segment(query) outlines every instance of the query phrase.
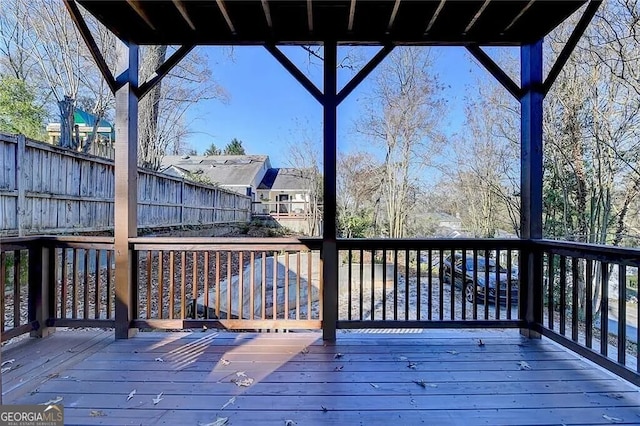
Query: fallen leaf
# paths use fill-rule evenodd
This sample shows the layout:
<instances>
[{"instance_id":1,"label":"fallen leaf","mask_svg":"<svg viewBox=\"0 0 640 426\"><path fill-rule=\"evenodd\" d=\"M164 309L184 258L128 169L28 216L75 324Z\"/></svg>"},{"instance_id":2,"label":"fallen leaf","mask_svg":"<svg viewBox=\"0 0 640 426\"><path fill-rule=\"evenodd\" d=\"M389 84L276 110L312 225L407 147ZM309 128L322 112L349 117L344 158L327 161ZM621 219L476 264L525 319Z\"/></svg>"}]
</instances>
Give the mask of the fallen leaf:
<instances>
[{"instance_id":1,"label":"fallen leaf","mask_svg":"<svg viewBox=\"0 0 640 426\"><path fill-rule=\"evenodd\" d=\"M285 426L295 426L298 424L295 421L291 420L285 420Z\"/></svg>"},{"instance_id":2,"label":"fallen leaf","mask_svg":"<svg viewBox=\"0 0 640 426\"><path fill-rule=\"evenodd\" d=\"M89 415L91 416L89 417L103 417L107 415L103 412L104 411L99 410L91 410Z\"/></svg>"},{"instance_id":3,"label":"fallen leaf","mask_svg":"<svg viewBox=\"0 0 640 426\"><path fill-rule=\"evenodd\" d=\"M247 377L245 371L238 371L235 373L237 377Z\"/></svg>"},{"instance_id":4,"label":"fallen leaf","mask_svg":"<svg viewBox=\"0 0 640 426\"><path fill-rule=\"evenodd\" d=\"M242 387L247 387L251 386L254 382L254 379L252 378L247 378L243 379L237 378L236 379L232 379L231 382L235 383L237 386Z\"/></svg>"},{"instance_id":5,"label":"fallen leaf","mask_svg":"<svg viewBox=\"0 0 640 426\"><path fill-rule=\"evenodd\" d=\"M221 359L221 361L220 361L222 365L226 366L230 364L230 361L226 359Z\"/></svg>"},{"instance_id":6,"label":"fallen leaf","mask_svg":"<svg viewBox=\"0 0 640 426\"><path fill-rule=\"evenodd\" d=\"M403 361L407 361L408 359L408 358L404 356L401 356L400 355L399 360Z\"/></svg>"},{"instance_id":7,"label":"fallen leaf","mask_svg":"<svg viewBox=\"0 0 640 426\"><path fill-rule=\"evenodd\" d=\"M343 357L343 354L341 353L337 353L334 355L334 359L339 359Z\"/></svg>"},{"instance_id":8,"label":"fallen leaf","mask_svg":"<svg viewBox=\"0 0 640 426\"><path fill-rule=\"evenodd\" d=\"M135 389L133 390L129 393L127 397L127 401L131 400L134 396L136 394L136 390Z\"/></svg>"},{"instance_id":9,"label":"fallen leaf","mask_svg":"<svg viewBox=\"0 0 640 426\"><path fill-rule=\"evenodd\" d=\"M163 392L161 392L161 393L157 395L157 397L152 400L154 405L157 405L163 398L162 399Z\"/></svg>"},{"instance_id":10,"label":"fallen leaf","mask_svg":"<svg viewBox=\"0 0 640 426\"><path fill-rule=\"evenodd\" d=\"M326 406L321 406L321 410L326 413L327 412L329 411L328 408L324 407Z\"/></svg>"},{"instance_id":11,"label":"fallen leaf","mask_svg":"<svg viewBox=\"0 0 640 426\"><path fill-rule=\"evenodd\" d=\"M617 393L610 393L605 395L607 396L607 397L615 399L622 399L625 397L621 394Z\"/></svg>"},{"instance_id":12,"label":"fallen leaf","mask_svg":"<svg viewBox=\"0 0 640 426\"><path fill-rule=\"evenodd\" d=\"M60 403L63 399L63 397L59 396L53 399L52 399L38 405L54 405Z\"/></svg>"},{"instance_id":13,"label":"fallen leaf","mask_svg":"<svg viewBox=\"0 0 640 426\"><path fill-rule=\"evenodd\" d=\"M57 378L59 377L59 373L52 373L47 376L47 379L52 379Z\"/></svg>"},{"instance_id":14,"label":"fallen leaf","mask_svg":"<svg viewBox=\"0 0 640 426\"><path fill-rule=\"evenodd\" d=\"M308 354L309 352L309 351L308 347L306 347L302 349L301 352L303 354Z\"/></svg>"},{"instance_id":15,"label":"fallen leaf","mask_svg":"<svg viewBox=\"0 0 640 426\"><path fill-rule=\"evenodd\" d=\"M611 422L616 423L623 422L624 420L620 418L609 416L605 414L603 414L603 418Z\"/></svg>"},{"instance_id":16,"label":"fallen leaf","mask_svg":"<svg viewBox=\"0 0 640 426\"><path fill-rule=\"evenodd\" d=\"M0 367L4 367L5 365L14 363L15 361L15 359L8 359L10 360L3 361L1 365L0 366Z\"/></svg>"},{"instance_id":17,"label":"fallen leaf","mask_svg":"<svg viewBox=\"0 0 640 426\"><path fill-rule=\"evenodd\" d=\"M165 361L161 358L159 357L154 359L156 360L155 361L159 362L163 362Z\"/></svg>"},{"instance_id":18,"label":"fallen leaf","mask_svg":"<svg viewBox=\"0 0 640 426\"><path fill-rule=\"evenodd\" d=\"M217 418L214 422L206 424L202 424L201 426L224 426L228 424L229 418L227 417L223 417L225 418Z\"/></svg>"},{"instance_id":19,"label":"fallen leaf","mask_svg":"<svg viewBox=\"0 0 640 426\"><path fill-rule=\"evenodd\" d=\"M417 369L417 364L412 362L410 362L407 366L408 368L413 369Z\"/></svg>"},{"instance_id":20,"label":"fallen leaf","mask_svg":"<svg viewBox=\"0 0 640 426\"><path fill-rule=\"evenodd\" d=\"M525 361L521 361L520 360L519 365L520 370L530 370L533 368Z\"/></svg>"},{"instance_id":21,"label":"fallen leaf","mask_svg":"<svg viewBox=\"0 0 640 426\"><path fill-rule=\"evenodd\" d=\"M334 371L341 371L343 370L343 366L339 366L335 367Z\"/></svg>"},{"instance_id":22,"label":"fallen leaf","mask_svg":"<svg viewBox=\"0 0 640 426\"><path fill-rule=\"evenodd\" d=\"M416 384L422 387L422 388L426 388L427 385L425 381L423 380L419 380L421 381L412 381Z\"/></svg>"},{"instance_id":23,"label":"fallen leaf","mask_svg":"<svg viewBox=\"0 0 640 426\"><path fill-rule=\"evenodd\" d=\"M485 343L480 339L479 338L478 346L482 347L485 346Z\"/></svg>"},{"instance_id":24,"label":"fallen leaf","mask_svg":"<svg viewBox=\"0 0 640 426\"><path fill-rule=\"evenodd\" d=\"M460 353L454 350L450 350L446 352L453 355L458 355L456 354Z\"/></svg>"},{"instance_id":25,"label":"fallen leaf","mask_svg":"<svg viewBox=\"0 0 640 426\"><path fill-rule=\"evenodd\" d=\"M236 397L233 397L227 401L221 408L221 410L225 409L228 406L236 402Z\"/></svg>"},{"instance_id":26,"label":"fallen leaf","mask_svg":"<svg viewBox=\"0 0 640 426\"><path fill-rule=\"evenodd\" d=\"M380 386L374 383L370 383L370 384L373 388L378 389L379 387Z\"/></svg>"}]
</instances>

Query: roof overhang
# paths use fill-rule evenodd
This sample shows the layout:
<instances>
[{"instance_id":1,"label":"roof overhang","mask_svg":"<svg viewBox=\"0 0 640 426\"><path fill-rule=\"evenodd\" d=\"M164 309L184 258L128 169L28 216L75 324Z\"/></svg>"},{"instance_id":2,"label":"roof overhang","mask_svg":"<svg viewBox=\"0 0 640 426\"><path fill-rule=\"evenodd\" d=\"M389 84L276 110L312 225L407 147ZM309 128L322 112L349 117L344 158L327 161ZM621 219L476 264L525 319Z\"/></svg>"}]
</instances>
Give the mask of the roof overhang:
<instances>
[{"instance_id":1,"label":"roof overhang","mask_svg":"<svg viewBox=\"0 0 640 426\"><path fill-rule=\"evenodd\" d=\"M530 43L542 38L589 0L78 0L79 3L122 40L142 45L262 45L266 43L303 45L334 41L339 44L366 45L394 44L399 45L466 45L470 44L516 46Z\"/></svg>"}]
</instances>

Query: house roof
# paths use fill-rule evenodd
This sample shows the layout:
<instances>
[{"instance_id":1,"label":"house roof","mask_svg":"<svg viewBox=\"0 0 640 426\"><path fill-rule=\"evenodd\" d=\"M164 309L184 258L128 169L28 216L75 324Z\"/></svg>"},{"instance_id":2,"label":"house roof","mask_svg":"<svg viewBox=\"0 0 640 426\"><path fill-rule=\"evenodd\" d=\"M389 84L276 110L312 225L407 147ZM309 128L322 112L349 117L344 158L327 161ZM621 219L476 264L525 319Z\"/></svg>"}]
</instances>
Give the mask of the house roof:
<instances>
[{"instance_id":1,"label":"house roof","mask_svg":"<svg viewBox=\"0 0 640 426\"><path fill-rule=\"evenodd\" d=\"M290 190L306 190L309 184L308 179L304 177L300 169L288 168L272 168L268 170L258 188L264 190L277 190L281 191Z\"/></svg>"},{"instance_id":2,"label":"house roof","mask_svg":"<svg viewBox=\"0 0 640 426\"><path fill-rule=\"evenodd\" d=\"M269 160L267 155L221 155L219 156L165 156L161 163L161 170L173 174L184 172L196 173L200 170L214 182L224 186L250 186L257 175L265 164L269 168Z\"/></svg>"},{"instance_id":3,"label":"house roof","mask_svg":"<svg viewBox=\"0 0 640 426\"><path fill-rule=\"evenodd\" d=\"M284 44L317 44L324 40L333 40L341 44L374 44L463 45L473 43L492 45L520 45L539 40L589 0L333 0L166 0L144 1L118 0L78 0L79 3L122 40L139 44L227 44L242 45L271 43Z\"/></svg>"}]
</instances>

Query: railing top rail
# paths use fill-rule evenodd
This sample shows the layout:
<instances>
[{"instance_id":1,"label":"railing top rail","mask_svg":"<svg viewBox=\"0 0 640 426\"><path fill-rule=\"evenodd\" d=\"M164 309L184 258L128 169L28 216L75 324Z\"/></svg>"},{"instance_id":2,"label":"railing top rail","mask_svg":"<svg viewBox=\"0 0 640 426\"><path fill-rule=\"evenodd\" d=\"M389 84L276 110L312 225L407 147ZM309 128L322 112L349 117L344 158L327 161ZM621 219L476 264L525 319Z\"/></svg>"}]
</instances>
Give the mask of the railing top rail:
<instances>
[{"instance_id":1,"label":"railing top rail","mask_svg":"<svg viewBox=\"0 0 640 426\"><path fill-rule=\"evenodd\" d=\"M289 249L294 250L303 248L310 249L321 249L322 240L318 238L252 238L230 237L136 237L129 239L129 243L134 245L135 250L184 250L188 251L207 250L283 250Z\"/></svg>"},{"instance_id":2,"label":"railing top rail","mask_svg":"<svg viewBox=\"0 0 640 426\"><path fill-rule=\"evenodd\" d=\"M444 239L436 238L386 239L338 239L337 244L339 249L409 249L416 250L439 249L450 249L454 250L467 249L520 249L529 242L527 240L515 239Z\"/></svg>"},{"instance_id":3,"label":"railing top rail","mask_svg":"<svg viewBox=\"0 0 640 426\"><path fill-rule=\"evenodd\" d=\"M26 236L24 237L6 237L0 238L0 252L4 252L18 250L27 249L37 241L40 239L36 236Z\"/></svg>"},{"instance_id":4,"label":"railing top rail","mask_svg":"<svg viewBox=\"0 0 640 426\"><path fill-rule=\"evenodd\" d=\"M536 247L548 251L555 254L565 255L606 262L611 262L636 266L640 266L640 249L619 247L595 244L550 240L535 240L531 242Z\"/></svg>"}]
</instances>

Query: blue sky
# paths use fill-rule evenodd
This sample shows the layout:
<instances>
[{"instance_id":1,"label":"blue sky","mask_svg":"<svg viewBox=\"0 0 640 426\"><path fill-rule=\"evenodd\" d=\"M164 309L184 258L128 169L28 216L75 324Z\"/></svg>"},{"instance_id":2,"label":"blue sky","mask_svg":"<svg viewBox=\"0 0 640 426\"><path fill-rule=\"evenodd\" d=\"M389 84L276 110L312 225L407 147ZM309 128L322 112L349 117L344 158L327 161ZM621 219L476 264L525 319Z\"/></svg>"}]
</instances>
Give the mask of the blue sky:
<instances>
[{"instance_id":1,"label":"blue sky","mask_svg":"<svg viewBox=\"0 0 640 426\"><path fill-rule=\"evenodd\" d=\"M321 141L322 109L315 99L262 47L235 47L231 55L229 48L211 48L206 48L214 78L228 91L230 98L228 103L213 101L201 102L190 114L190 126L194 132L189 142L200 153L212 143L222 149L233 137L241 139L248 154L268 154L274 167L287 167L287 147L294 142L301 126L309 128L307 132ZM459 131L463 122L464 98L480 78L486 81L492 77L471 60L465 49L458 47L434 48L437 59L435 71L447 88L445 94L448 100L448 115L442 119L444 128L448 135ZM338 128L339 150L344 152L362 142L354 131L353 124L360 112L362 94L370 88L371 76L340 105L338 112ZM281 50L322 89L322 70L319 61L310 63L308 55L301 47L286 47ZM357 53L367 59L375 54L377 48L363 48ZM340 88L348 79L353 71L339 70Z\"/></svg>"}]
</instances>

